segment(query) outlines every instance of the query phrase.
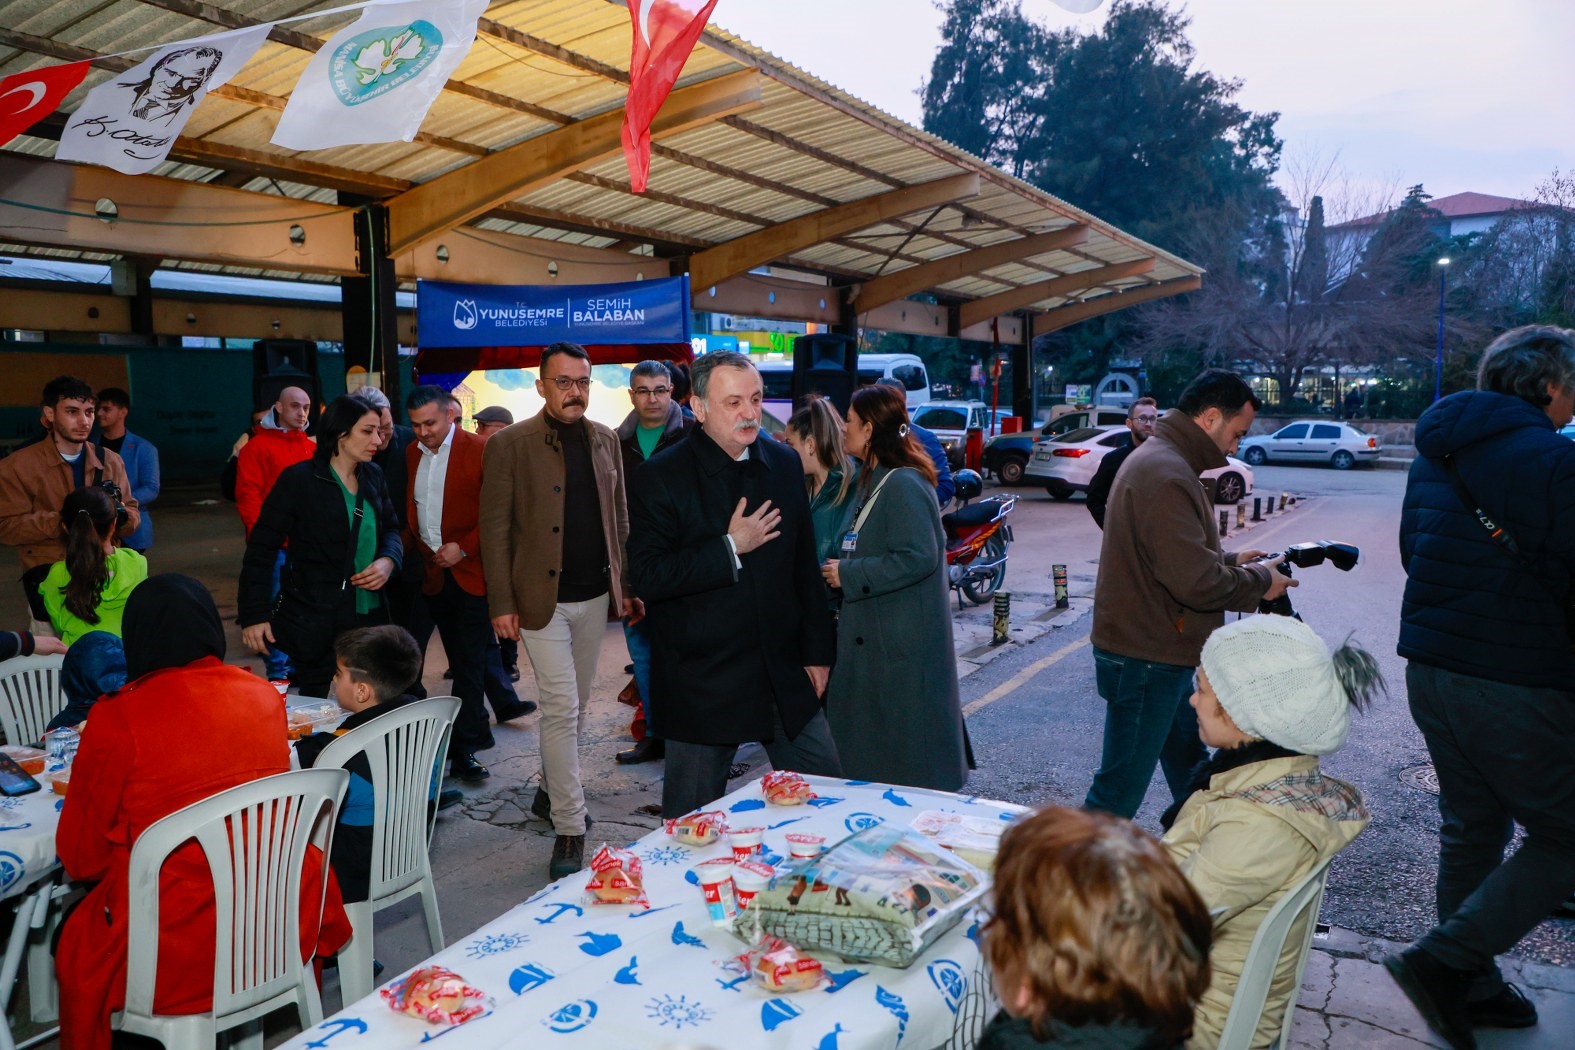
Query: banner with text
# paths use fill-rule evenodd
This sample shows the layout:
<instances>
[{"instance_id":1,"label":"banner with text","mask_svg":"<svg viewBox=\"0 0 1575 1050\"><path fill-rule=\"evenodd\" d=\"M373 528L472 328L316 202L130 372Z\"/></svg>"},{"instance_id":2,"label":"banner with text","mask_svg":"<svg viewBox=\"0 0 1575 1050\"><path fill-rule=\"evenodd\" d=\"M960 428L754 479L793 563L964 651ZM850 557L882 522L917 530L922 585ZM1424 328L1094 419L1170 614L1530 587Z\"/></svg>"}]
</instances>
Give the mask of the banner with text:
<instances>
[{"instance_id":1,"label":"banner with text","mask_svg":"<svg viewBox=\"0 0 1575 1050\"><path fill-rule=\"evenodd\" d=\"M485 285L419 281L417 300L418 335L421 348L466 347L544 346L561 340L582 344L688 344L690 309L688 276L598 285L533 286Z\"/></svg>"}]
</instances>

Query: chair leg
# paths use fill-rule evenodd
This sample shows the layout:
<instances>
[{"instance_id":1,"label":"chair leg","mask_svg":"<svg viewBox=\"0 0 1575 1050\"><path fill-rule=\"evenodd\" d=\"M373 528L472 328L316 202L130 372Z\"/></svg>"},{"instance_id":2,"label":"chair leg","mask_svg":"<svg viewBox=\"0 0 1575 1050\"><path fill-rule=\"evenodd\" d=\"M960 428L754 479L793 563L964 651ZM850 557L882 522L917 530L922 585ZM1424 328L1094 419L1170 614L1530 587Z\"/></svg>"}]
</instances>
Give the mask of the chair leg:
<instances>
[{"instance_id":1,"label":"chair leg","mask_svg":"<svg viewBox=\"0 0 1575 1050\"><path fill-rule=\"evenodd\" d=\"M64 895L63 888L59 888L49 897L42 918L35 916L35 927L30 936L27 977L31 1020L40 1023L56 1022L59 1018L59 987L55 971L55 962L50 946L61 919L60 898Z\"/></svg>"},{"instance_id":2,"label":"chair leg","mask_svg":"<svg viewBox=\"0 0 1575 1050\"><path fill-rule=\"evenodd\" d=\"M258 1019L228 1030L229 1044L231 1050L263 1050L264 1044L264 1032L262 1020Z\"/></svg>"},{"instance_id":3,"label":"chair leg","mask_svg":"<svg viewBox=\"0 0 1575 1050\"><path fill-rule=\"evenodd\" d=\"M115 1015L119 1023L112 1026L118 1030L145 1036L161 1043L165 1050L212 1050L217 1044L218 1035L213 1015L171 1016L128 1018L123 1015Z\"/></svg>"},{"instance_id":4,"label":"chair leg","mask_svg":"<svg viewBox=\"0 0 1575 1050\"><path fill-rule=\"evenodd\" d=\"M342 1001L344 1007L372 993L374 986L372 974L373 962L373 913L369 902L356 902L344 905L352 927L352 937L338 953L338 970Z\"/></svg>"},{"instance_id":5,"label":"chair leg","mask_svg":"<svg viewBox=\"0 0 1575 1050\"><path fill-rule=\"evenodd\" d=\"M422 882L420 893L431 950L434 954L442 950L445 945L438 908L433 878L429 871Z\"/></svg>"}]
</instances>

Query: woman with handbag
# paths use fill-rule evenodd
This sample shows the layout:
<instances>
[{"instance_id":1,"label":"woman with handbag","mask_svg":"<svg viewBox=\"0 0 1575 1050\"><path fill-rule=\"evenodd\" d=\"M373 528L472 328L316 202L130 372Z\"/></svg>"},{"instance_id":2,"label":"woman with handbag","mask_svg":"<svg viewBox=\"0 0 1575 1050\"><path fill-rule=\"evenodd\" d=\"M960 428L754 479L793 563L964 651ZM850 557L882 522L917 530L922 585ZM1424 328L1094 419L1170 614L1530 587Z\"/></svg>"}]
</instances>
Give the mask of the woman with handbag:
<instances>
[{"instance_id":1,"label":"woman with handbag","mask_svg":"<svg viewBox=\"0 0 1575 1050\"><path fill-rule=\"evenodd\" d=\"M295 669L292 691L309 696L325 696L336 669L332 643L338 635L352 628L390 622L383 588L397 571L402 555L398 520L379 468L370 461L381 446L379 412L347 396L331 402L321 419L314 457L285 469L266 498L248 540L239 584L239 619L247 646L262 654L270 642L289 655ZM279 549L287 549L277 600L270 604L270 575Z\"/></svg>"},{"instance_id":2,"label":"woman with handbag","mask_svg":"<svg viewBox=\"0 0 1575 1050\"><path fill-rule=\"evenodd\" d=\"M935 467L910 432L903 394L888 386L876 385L858 390L852 397L845 430L845 450L861 462L852 523L839 541L837 556L823 564L823 577L842 594L836 661L827 692L827 715L847 777L955 792L964 785L971 763L959 700L942 529L934 493Z\"/></svg>"}]
</instances>

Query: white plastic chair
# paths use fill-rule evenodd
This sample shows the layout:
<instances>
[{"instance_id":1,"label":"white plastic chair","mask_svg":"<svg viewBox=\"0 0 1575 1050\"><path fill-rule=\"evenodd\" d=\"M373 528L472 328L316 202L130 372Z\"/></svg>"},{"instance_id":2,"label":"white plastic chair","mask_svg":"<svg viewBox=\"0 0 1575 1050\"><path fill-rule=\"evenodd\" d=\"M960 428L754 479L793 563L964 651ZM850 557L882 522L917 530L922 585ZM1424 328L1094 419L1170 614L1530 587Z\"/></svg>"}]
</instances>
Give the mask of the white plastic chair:
<instances>
[{"instance_id":1,"label":"white plastic chair","mask_svg":"<svg viewBox=\"0 0 1575 1050\"><path fill-rule=\"evenodd\" d=\"M340 988L345 1006L372 993L373 987L373 922L375 913L412 895L420 894L432 953L443 950L444 944L429 856L432 826L427 805L447 753L451 731L462 701L454 697L435 697L402 706L346 733L326 746L313 764L318 768L343 768L356 754L366 754L375 798L368 900L344 905L353 929L351 941L338 954Z\"/></svg>"},{"instance_id":2,"label":"white plastic chair","mask_svg":"<svg viewBox=\"0 0 1575 1050\"><path fill-rule=\"evenodd\" d=\"M15 657L0 663L0 728L4 732L7 743L19 745L35 745L42 739L47 723L65 707L66 702L61 685L62 654Z\"/></svg>"},{"instance_id":3,"label":"white plastic chair","mask_svg":"<svg viewBox=\"0 0 1575 1050\"><path fill-rule=\"evenodd\" d=\"M295 1005L302 1029L322 1022L323 1012L311 962L302 963L299 916L302 891L324 895L335 812L348 784L348 773L335 769L311 769L278 774L234 787L172 813L147 828L133 846L129 866L129 899L138 902L129 917L126 1007L112 1017L112 1028L157 1039L168 1050L213 1050L220 1032L249 1024L239 1045L262 1048L261 1017L282 1006ZM159 952L160 872L171 853L193 839L203 847L213 880L216 907L214 992L212 1012L200 1015L155 1015L153 999ZM303 887L302 867L309 843L323 851L322 879Z\"/></svg>"},{"instance_id":4,"label":"white plastic chair","mask_svg":"<svg viewBox=\"0 0 1575 1050\"><path fill-rule=\"evenodd\" d=\"M1248 952L1227 1019L1222 1029L1219 1050L1250 1050L1285 944L1297 922L1306 915L1307 921L1298 949L1296 969L1280 1030L1271 1046L1284 1048L1289 1046L1289 1039L1304 972L1333 858L1331 856L1288 891L1271 909L1258 928Z\"/></svg>"}]
</instances>

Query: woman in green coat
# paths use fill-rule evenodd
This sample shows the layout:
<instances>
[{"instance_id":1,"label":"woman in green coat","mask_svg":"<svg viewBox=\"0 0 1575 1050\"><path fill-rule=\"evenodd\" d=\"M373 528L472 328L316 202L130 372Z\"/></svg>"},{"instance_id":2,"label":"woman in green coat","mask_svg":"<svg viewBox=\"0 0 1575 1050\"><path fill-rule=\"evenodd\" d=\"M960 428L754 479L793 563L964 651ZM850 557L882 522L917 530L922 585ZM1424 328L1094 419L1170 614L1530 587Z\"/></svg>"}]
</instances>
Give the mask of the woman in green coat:
<instances>
[{"instance_id":1,"label":"woman in green coat","mask_svg":"<svg viewBox=\"0 0 1575 1050\"><path fill-rule=\"evenodd\" d=\"M827 693L827 715L847 777L951 792L963 787L971 766L959 700L943 533L934 494L935 467L910 433L903 395L889 386L864 387L853 395L845 430L845 449L862 463L853 516L833 558L823 565L823 577L842 594L837 656Z\"/></svg>"},{"instance_id":2,"label":"woman in green coat","mask_svg":"<svg viewBox=\"0 0 1575 1050\"><path fill-rule=\"evenodd\" d=\"M857 469L844 450L844 423L833 404L827 399L818 395L811 395L788 420L784 436L787 444L798 453L803 464L819 564L834 556L852 513L854 479Z\"/></svg>"}]
</instances>

